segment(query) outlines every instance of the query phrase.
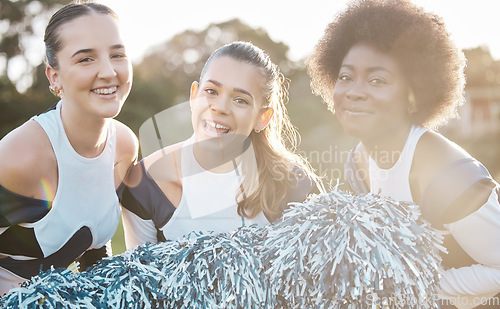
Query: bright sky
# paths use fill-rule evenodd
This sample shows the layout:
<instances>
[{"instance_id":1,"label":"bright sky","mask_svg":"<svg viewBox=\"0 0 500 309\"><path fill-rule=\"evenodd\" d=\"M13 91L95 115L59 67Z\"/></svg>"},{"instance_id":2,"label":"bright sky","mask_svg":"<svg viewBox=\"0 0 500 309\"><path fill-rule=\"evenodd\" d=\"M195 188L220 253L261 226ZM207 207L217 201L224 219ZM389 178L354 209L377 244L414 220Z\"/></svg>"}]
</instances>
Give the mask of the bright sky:
<instances>
[{"instance_id":1,"label":"bright sky","mask_svg":"<svg viewBox=\"0 0 500 309\"><path fill-rule=\"evenodd\" d=\"M202 30L212 23L217 23L236 18L253 27L265 29L273 40L285 42L290 48L289 57L295 61L308 55L322 34L324 29L338 11L345 7L347 0L311 0L303 1L261 0L242 1L228 0L203 1L199 0L182 0L178 1L160 0L100 0L117 12L121 19L124 33L128 42L129 54L136 63L150 47L160 44L186 29ZM500 1L492 0L412 0L417 4L442 16L460 48L466 48L487 45L494 58L500 59Z\"/></svg>"}]
</instances>

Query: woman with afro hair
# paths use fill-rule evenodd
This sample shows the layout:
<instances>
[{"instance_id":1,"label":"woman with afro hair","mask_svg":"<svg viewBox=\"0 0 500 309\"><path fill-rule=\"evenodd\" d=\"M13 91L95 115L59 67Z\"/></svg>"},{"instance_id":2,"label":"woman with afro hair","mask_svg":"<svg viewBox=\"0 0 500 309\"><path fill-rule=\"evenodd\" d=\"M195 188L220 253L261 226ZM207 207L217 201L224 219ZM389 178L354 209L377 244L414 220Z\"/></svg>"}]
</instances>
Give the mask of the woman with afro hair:
<instances>
[{"instance_id":1,"label":"woman with afro hair","mask_svg":"<svg viewBox=\"0 0 500 309\"><path fill-rule=\"evenodd\" d=\"M338 118L346 133L361 141L350 153L345 172L346 181L355 193L371 192L402 201L412 201L420 206L423 217L445 234L444 245L449 253L443 255L444 272L440 282L442 304L452 303L459 308L471 308L500 291L500 223L499 186L482 164L457 145L433 130L457 114L457 108L463 101L465 57L451 39L441 18L405 0L367 0L351 2L328 26L307 62L312 88L315 94L320 95Z\"/></svg>"}]
</instances>

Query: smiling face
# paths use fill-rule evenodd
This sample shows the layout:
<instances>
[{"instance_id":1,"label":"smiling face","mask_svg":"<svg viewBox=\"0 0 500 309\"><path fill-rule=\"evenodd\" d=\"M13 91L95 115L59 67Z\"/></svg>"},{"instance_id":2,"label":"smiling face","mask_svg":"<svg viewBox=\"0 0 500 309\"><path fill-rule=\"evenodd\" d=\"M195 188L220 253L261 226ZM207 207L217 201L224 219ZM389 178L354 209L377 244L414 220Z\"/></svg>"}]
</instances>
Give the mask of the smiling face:
<instances>
[{"instance_id":1,"label":"smiling face","mask_svg":"<svg viewBox=\"0 0 500 309\"><path fill-rule=\"evenodd\" d=\"M89 14L77 18L62 25L58 34L63 47L57 54L57 68L48 66L46 71L48 79L53 87L61 90L65 111L71 110L73 114L83 117L111 118L116 116L120 111L123 104L130 91L132 82L132 69L130 61L127 57L123 41L119 30L118 21L109 15L101 14Z\"/></svg>"},{"instance_id":2,"label":"smiling face","mask_svg":"<svg viewBox=\"0 0 500 309\"><path fill-rule=\"evenodd\" d=\"M237 135L243 138L248 137L254 129L262 130L272 115L272 109L265 107L262 92L263 75L255 66L244 62L238 61L226 56L221 56L212 60L199 83L194 82L191 89L190 103L192 108L192 122L196 141L212 139L219 139L231 135Z\"/></svg>"},{"instance_id":3,"label":"smiling face","mask_svg":"<svg viewBox=\"0 0 500 309\"><path fill-rule=\"evenodd\" d=\"M361 42L354 45L344 57L334 89L333 96L336 114L346 132L364 142L372 142L390 136L396 132L407 129L411 125L408 110L408 95L409 87L403 74L398 64L394 59L371 44Z\"/></svg>"}]
</instances>

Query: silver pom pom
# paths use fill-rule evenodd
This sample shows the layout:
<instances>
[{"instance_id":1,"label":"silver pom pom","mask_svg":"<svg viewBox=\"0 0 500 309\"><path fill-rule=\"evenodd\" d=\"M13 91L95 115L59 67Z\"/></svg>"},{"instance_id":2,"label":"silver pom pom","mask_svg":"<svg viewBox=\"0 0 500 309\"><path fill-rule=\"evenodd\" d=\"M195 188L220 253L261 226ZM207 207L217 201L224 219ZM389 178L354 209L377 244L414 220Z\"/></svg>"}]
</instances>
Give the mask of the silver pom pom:
<instances>
[{"instance_id":1,"label":"silver pom pom","mask_svg":"<svg viewBox=\"0 0 500 309\"><path fill-rule=\"evenodd\" d=\"M245 227L231 233L209 234L192 233L183 240L143 245L119 255L104 259L84 272L76 274L64 269L54 269L41 273L23 286L12 290L0 300L0 305L6 308L260 308L438 308L435 297L437 290L442 236L433 230L427 222L422 220L417 206L373 195L355 196L336 190L329 193L311 195L304 203L295 203L278 222L263 228Z\"/></svg>"},{"instance_id":2,"label":"silver pom pom","mask_svg":"<svg viewBox=\"0 0 500 309\"><path fill-rule=\"evenodd\" d=\"M354 196L335 190L330 193L310 196L304 203L297 203L283 215L282 220L269 227L264 243L263 260L270 265L266 271L274 294L278 295L279 305L294 308L378 308L385 305L389 308L412 308L416 307L437 308L435 301L440 263L441 259L438 253L442 236L432 230L429 223L419 219L420 213L417 206L407 203L401 203L371 194L363 196Z\"/></svg>"}]
</instances>

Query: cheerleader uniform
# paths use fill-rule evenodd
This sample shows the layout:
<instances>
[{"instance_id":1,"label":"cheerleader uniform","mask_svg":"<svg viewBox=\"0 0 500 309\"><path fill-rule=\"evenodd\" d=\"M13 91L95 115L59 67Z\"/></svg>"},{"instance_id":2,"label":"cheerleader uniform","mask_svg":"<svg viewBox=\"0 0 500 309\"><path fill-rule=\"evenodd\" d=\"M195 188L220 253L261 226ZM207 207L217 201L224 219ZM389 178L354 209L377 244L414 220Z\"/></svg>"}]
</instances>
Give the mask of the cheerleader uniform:
<instances>
[{"instance_id":1,"label":"cheerleader uniform","mask_svg":"<svg viewBox=\"0 0 500 309\"><path fill-rule=\"evenodd\" d=\"M118 225L120 214L120 209L114 183L114 166L116 135L113 121L109 122L105 147L101 154L94 158L86 158L79 155L72 147L65 133L61 118L61 101L55 108L31 119L38 122L48 136L56 157L58 169L58 179L57 190L53 201L40 200L16 194L0 186L0 255L6 257L0 259L0 295L24 281L51 267L66 267L90 249L99 249L102 253L104 247L114 234Z\"/></svg>"}]
</instances>

